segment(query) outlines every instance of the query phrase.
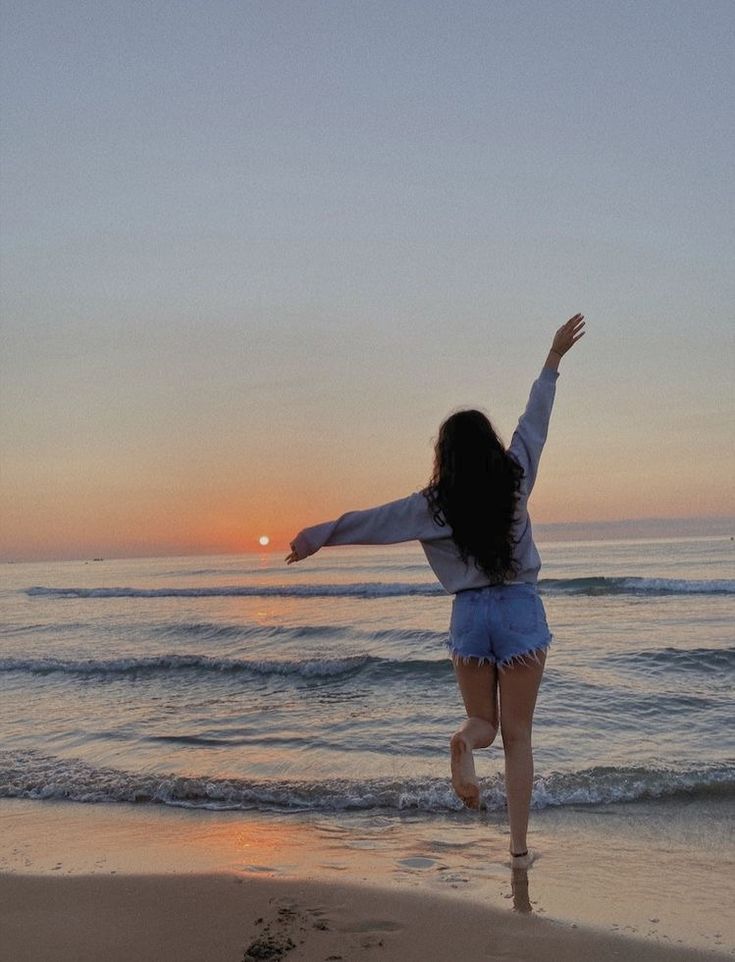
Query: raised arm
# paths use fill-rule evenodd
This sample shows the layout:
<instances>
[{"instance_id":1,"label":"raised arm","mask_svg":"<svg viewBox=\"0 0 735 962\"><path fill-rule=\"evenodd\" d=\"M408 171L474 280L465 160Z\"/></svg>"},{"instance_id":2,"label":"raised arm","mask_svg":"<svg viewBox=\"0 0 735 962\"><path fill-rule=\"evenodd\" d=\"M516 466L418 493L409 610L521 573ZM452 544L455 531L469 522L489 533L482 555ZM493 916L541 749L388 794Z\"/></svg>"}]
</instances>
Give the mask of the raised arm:
<instances>
[{"instance_id":1,"label":"raised arm","mask_svg":"<svg viewBox=\"0 0 735 962\"><path fill-rule=\"evenodd\" d=\"M576 314L557 330L549 353L539 376L532 386L526 409L521 417L508 449L524 470L521 492L527 496L531 493L537 475L540 458L547 436L549 423L555 395L555 388L560 360L583 335L584 315Z\"/></svg>"}]
</instances>

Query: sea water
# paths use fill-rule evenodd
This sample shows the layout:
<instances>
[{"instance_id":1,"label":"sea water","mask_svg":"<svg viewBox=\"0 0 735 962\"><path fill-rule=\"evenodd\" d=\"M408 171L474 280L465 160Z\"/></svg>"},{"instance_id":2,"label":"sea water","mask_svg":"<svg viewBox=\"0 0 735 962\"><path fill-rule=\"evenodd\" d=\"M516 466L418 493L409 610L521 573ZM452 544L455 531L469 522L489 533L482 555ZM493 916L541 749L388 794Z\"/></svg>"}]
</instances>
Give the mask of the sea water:
<instances>
[{"instance_id":1,"label":"sea water","mask_svg":"<svg viewBox=\"0 0 735 962\"><path fill-rule=\"evenodd\" d=\"M449 782L448 739L465 716L445 644L452 599L436 581L418 545L330 549L287 567L282 552L229 556L3 564L0 576L0 797L49 799L273 812L410 812L419 817L461 809ZM735 651L735 540L726 537L539 544L544 563L539 587L554 637L536 709L534 809L650 801L657 799L735 797L735 755L731 690ZM477 762L485 806L489 812L504 808L501 740Z\"/></svg>"}]
</instances>

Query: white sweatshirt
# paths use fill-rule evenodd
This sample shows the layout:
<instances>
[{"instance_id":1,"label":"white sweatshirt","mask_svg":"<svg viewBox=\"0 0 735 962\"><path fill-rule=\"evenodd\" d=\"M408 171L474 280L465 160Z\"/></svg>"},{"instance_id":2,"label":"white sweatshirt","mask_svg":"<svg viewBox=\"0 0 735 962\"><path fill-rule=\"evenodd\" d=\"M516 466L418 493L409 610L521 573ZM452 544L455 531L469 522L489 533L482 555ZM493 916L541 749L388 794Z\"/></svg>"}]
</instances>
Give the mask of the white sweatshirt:
<instances>
[{"instance_id":1,"label":"white sweatshirt","mask_svg":"<svg viewBox=\"0 0 735 962\"><path fill-rule=\"evenodd\" d=\"M291 543L300 560L313 554L323 546L340 545L390 544L418 540L421 544L429 564L440 582L449 593L489 585L489 579L470 556L466 565L461 558L448 524L441 526L434 519L426 497L419 491L407 497L369 509L348 512L334 520L303 529ZM536 479L540 457L547 435L559 372L545 366L532 386L526 408L513 435L508 451L522 467L524 471L512 534L516 542L513 555L519 566L514 581L536 583L541 563L533 538L527 503Z\"/></svg>"}]
</instances>

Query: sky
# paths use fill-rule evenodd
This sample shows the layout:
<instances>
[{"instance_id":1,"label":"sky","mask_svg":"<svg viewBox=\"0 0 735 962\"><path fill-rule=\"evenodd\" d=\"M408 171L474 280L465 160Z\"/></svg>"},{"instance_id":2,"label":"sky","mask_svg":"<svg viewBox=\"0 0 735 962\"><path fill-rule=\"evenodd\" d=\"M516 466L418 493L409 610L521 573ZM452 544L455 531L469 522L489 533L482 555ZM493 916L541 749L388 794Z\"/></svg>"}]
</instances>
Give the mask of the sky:
<instances>
[{"instance_id":1,"label":"sky","mask_svg":"<svg viewBox=\"0 0 735 962\"><path fill-rule=\"evenodd\" d=\"M459 406L484 409L507 444L558 326L581 311L588 331L563 361L549 435L531 505L534 523L562 528L637 519L702 519L710 528L735 515L734 288L733 132L735 7L732 2L415 0L174 0L3 0L2 46L0 453L0 559L23 560L251 551L264 534L279 551L302 527L408 495L428 482L438 424Z\"/></svg>"}]
</instances>

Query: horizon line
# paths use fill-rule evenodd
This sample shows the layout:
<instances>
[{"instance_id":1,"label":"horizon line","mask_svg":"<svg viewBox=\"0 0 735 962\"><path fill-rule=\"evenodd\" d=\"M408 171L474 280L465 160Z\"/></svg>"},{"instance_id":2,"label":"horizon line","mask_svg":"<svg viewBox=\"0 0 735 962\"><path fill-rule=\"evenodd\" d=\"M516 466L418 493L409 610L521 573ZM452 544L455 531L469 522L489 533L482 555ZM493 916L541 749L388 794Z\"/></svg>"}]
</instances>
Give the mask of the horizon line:
<instances>
[{"instance_id":1,"label":"horizon line","mask_svg":"<svg viewBox=\"0 0 735 962\"><path fill-rule=\"evenodd\" d=\"M543 541L543 535L567 533L578 535L585 530L592 536L565 540L596 541L609 539L591 534L595 532L599 535L609 533L642 535L644 540L661 540L674 537L728 537L729 532L699 531L686 532L685 528L721 526L732 525L731 540L735 534L735 515L710 515L706 516L681 516L669 517L655 516L593 521L535 522L533 528ZM254 544L252 549L230 550L192 546L177 550L172 546L169 551L152 548L149 554L143 547L130 553L114 554L101 550L73 557L55 556L30 558L14 557L10 555L0 555L0 564L28 564L50 562L87 562L121 560L198 557L235 557L239 555L265 555L287 550L289 543L277 540L266 547ZM632 532L630 526L645 527L648 531ZM364 545L351 547L393 547L386 545Z\"/></svg>"}]
</instances>

